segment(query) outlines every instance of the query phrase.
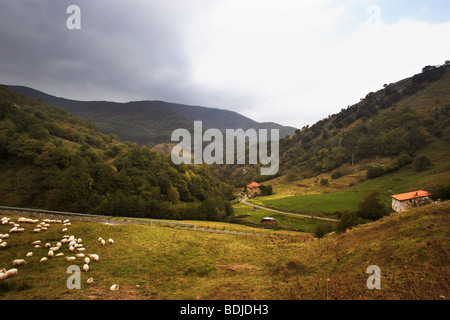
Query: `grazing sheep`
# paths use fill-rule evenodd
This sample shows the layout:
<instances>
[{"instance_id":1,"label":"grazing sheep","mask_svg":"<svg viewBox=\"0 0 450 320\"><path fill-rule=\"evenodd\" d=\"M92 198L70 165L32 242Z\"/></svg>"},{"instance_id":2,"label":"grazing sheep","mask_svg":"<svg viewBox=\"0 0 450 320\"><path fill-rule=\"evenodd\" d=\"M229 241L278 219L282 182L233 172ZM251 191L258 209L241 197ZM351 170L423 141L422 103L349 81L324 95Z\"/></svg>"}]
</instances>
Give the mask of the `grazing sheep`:
<instances>
[{"instance_id":1,"label":"grazing sheep","mask_svg":"<svg viewBox=\"0 0 450 320\"><path fill-rule=\"evenodd\" d=\"M3 280L7 278L6 273L5 275L6 271L3 272L4 269L3 269L1 270L0 271L0 280Z\"/></svg>"},{"instance_id":2,"label":"grazing sheep","mask_svg":"<svg viewBox=\"0 0 450 320\"><path fill-rule=\"evenodd\" d=\"M67 232L67 228L63 228L62 231L63 232Z\"/></svg>"},{"instance_id":3,"label":"grazing sheep","mask_svg":"<svg viewBox=\"0 0 450 320\"><path fill-rule=\"evenodd\" d=\"M35 228L35 230L34 228L32 232L34 233L38 233L42 230L39 228Z\"/></svg>"},{"instance_id":4,"label":"grazing sheep","mask_svg":"<svg viewBox=\"0 0 450 320\"><path fill-rule=\"evenodd\" d=\"M85 256L85 254L81 253L79 253L74 255L78 258L84 258Z\"/></svg>"},{"instance_id":5,"label":"grazing sheep","mask_svg":"<svg viewBox=\"0 0 450 320\"><path fill-rule=\"evenodd\" d=\"M51 244L50 243L46 243L45 246L45 248L50 248L51 246Z\"/></svg>"},{"instance_id":6,"label":"grazing sheep","mask_svg":"<svg viewBox=\"0 0 450 320\"><path fill-rule=\"evenodd\" d=\"M78 238L77 241L78 245L79 244L82 242L82 238Z\"/></svg>"},{"instance_id":7,"label":"grazing sheep","mask_svg":"<svg viewBox=\"0 0 450 320\"><path fill-rule=\"evenodd\" d=\"M54 251L50 250L48 252L48 257L49 257L53 258L54 256Z\"/></svg>"},{"instance_id":8,"label":"grazing sheep","mask_svg":"<svg viewBox=\"0 0 450 320\"><path fill-rule=\"evenodd\" d=\"M96 254L89 254L88 257L89 255L90 259L95 260L93 261L99 262L99 256Z\"/></svg>"},{"instance_id":9,"label":"grazing sheep","mask_svg":"<svg viewBox=\"0 0 450 320\"><path fill-rule=\"evenodd\" d=\"M58 253L54 256L57 257L59 257L64 255L64 253Z\"/></svg>"},{"instance_id":10,"label":"grazing sheep","mask_svg":"<svg viewBox=\"0 0 450 320\"><path fill-rule=\"evenodd\" d=\"M9 269L5 274L7 278L10 277L16 276L18 273L18 269L14 268L13 269Z\"/></svg>"},{"instance_id":11,"label":"grazing sheep","mask_svg":"<svg viewBox=\"0 0 450 320\"><path fill-rule=\"evenodd\" d=\"M69 249L69 251L73 252L75 249L73 246L70 246Z\"/></svg>"},{"instance_id":12,"label":"grazing sheep","mask_svg":"<svg viewBox=\"0 0 450 320\"><path fill-rule=\"evenodd\" d=\"M36 245L33 247L37 248L40 248L40 245Z\"/></svg>"},{"instance_id":13,"label":"grazing sheep","mask_svg":"<svg viewBox=\"0 0 450 320\"><path fill-rule=\"evenodd\" d=\"M0 243L0 248L6 248L7 244L7 242L4 242Z\"/></svg>"},{"instance_id":14,"label":"grazing sheep","mask_svg":"<svg viewBox=\"0 0 450 320\"><path fill-rule=\"evenodd\" d=\"M36 245L41 244L41 240L37 240L35 241L34 242L33 240L32 245Z\"/></svg>"},{"instance_id":15,"label":"grazing sheep","mask_svg":"<svg viewBox=\"0 0 450 320\"><path fill-rule=\"evenodd\" d=\"M88 264L84 264L82 268L86 273L89 269L89 265Z\"/></svg>"},{"instance_id":16,"label":"grazing sheep","mask_svg":"<svg viewBox=\"0 0 450 320\"><path fill-rule=\"evenodd\" d=\"M113 244L114 242L114 240L110 238L109 241L108 239L109 244Z\"/></svg>"},{"instance_id":17,"label":"grazing sheep","mask_svg":"<svg viewBox=\"0 0 450 320\"><path fill-rule=\"evenodd\" d=\"M92 284L94 281L95 280L91 277L92 278L87 279L86 283L88 284Z\"/></svg>"},{"instance_id":18,"label":"grazing sheep","mask_svg":"<svg viewBox=\"0 0 450 320\"><path fill-rule=\"evenodd\" d=\"M0 234L0 239L5 239L9 237L9 234Z\"/></svg>"},{"instance_id":19,"label":"grazing sheep","mask_svg":"<svg viewBox=\"0 0 450 320\"><path fill-rule=\"evenodd\" d=\"M102 239L101 241L101 245L104 246L106 244L105 240Z\"/></svg>"},{"instance_id":20,"label":"grazing sheep","mask_svg":"<svg viewBox=\"0 0 450 320\"><path fill-rule=\"evenodd\" d=\"M33 256L33 252L28 252L26 255L26 257L32 257Z\"/></svg>"},{"instance_id":21,"label":"grazing sheep","mask_svg":"<svg viewBox=\"0 0 450 320\"><path fill-rule=\"evenodd\" d=\"M40 260L41 264L43 262L45 262L49 259L46 257L42 257Z\"/></svg>"},{"instance_id":22,"label":"grazing sheep","mask_svg":"<svg viewBox=\"0 0 450 320\"><path fill-rule=\"evenodd\" d=\"M119 289L119 285L118 284L114 284L110 287L110 291L118 291Z\"/></svg>"},{"instance_id":23,"label":"grazing sheep","mask_svg":"<svg viewBox=\"0 0 450 320\"><path fill-rule=\"evenodd\" d=\"M85 248L83 247L78 247L80 248L76 248L76 250L82 252L80 251L85 251Z\"/></svg>"},{"instance_id":24,"label":"grazing sheep","mask_svg":"<svg viewBox=\"0 0 450 320\"><path fill-rule=\"evenodd\" d=\"M9 230L9 233L15 233L17 230L18 229L17 226L15 226Z\"/></svg>"},{"instance_id":25,"label":"grazing sheep","mask_svg":"<svg viewBox=\"0 0 450 320\"><path fill-rule=\"evenodd\" d=\"M98 240L100 242L103 240L102 237L99 237Z\"/></svg>"},{"instance_id":26,"label":"grazing sheep","mask_svg":"<svg viewBox=\"0 0 450 320\"><path fill-rule=\"evenodd\" d=\"M17 259L13 261L13 266L18 266L27 264L25 263L27 262L23 259Z\"/></svg>"},{"instance_id":27,"label":"grazing sheep","mask_svg":"<svg viewBox=\"0 0 450 320\"><path fill-rule=\"evenodd\" d=\"M77 258L73 256L69 257L65 257L65 260L68 261L73 261Z\"/></svg>"},{"instance_id":28,"label":"grazing sheep","mask_svg":"<svg viewBox=\"0 0 450 320\"><path fill-rule=\"evenodd\" d=\"M85 257L84 262L87 264L91 263L90 262L90 258L89 257Z\"/></svg>"}]
</instances>

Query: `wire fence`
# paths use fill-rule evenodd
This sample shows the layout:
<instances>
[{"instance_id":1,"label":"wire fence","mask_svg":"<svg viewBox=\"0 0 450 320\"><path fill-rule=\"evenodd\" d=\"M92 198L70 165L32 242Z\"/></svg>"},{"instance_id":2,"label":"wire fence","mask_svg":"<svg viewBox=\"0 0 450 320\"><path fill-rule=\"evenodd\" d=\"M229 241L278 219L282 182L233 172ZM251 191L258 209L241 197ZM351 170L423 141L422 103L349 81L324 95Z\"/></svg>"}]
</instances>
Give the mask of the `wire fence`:
<instances>
[{"instance_id":1,"label":"wire fence","mask_svg":"<svg viewBox=\"0 0 450 320\"><path fill-rule=\"evenodd\" d=\"M116 220L111 216L103 215L99 215L80 213L60 211L55 211L39 209L25 208L18 207L0 206L0 211L12 211L18 213L31 213L41 215L43 214L68 216L84 218L79 220L92 221L98 221L103 220L111 222L119 222L124 220L140 222L145 223L155 224L170 225L195 228L194 224L179 223L175 222L156 220L138 218L128 217L122 217Z\"/></svg>"}]
</instances>

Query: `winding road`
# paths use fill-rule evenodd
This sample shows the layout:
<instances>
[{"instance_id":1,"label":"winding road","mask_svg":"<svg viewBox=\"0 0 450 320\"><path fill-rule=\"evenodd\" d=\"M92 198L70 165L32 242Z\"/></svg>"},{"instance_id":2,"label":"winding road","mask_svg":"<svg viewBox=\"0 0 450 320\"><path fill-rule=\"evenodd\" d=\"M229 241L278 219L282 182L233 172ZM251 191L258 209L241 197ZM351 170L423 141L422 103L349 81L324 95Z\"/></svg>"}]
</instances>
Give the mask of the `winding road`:
<instances>
[{"instance_id":1,"label":"winding road","mask_svg":"<svg viewBox=\"0 0 450 320\"><path fill-rule=\"evenodd\" d=\"M240 202L246 205L254 207L261 209L279 213L289 215L301 216L300 217L315 219L333 222L339 222L339 220L330 218L327 218L315 216L304 214L295 213L282 211L275 209L265 207L247 202L248 198L248 197L245 196L244 198L240 199Z\"/></svg>"}]
</instances>

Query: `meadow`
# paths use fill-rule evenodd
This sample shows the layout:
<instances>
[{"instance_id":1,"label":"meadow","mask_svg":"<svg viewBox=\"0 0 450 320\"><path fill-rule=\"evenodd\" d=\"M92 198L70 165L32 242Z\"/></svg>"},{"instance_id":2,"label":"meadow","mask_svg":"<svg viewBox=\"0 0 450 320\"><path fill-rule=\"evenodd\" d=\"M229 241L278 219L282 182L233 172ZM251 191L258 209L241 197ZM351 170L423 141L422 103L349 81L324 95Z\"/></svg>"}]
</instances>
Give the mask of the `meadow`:
<instances>
[{"instance_id":1,"label":"meadow","mask_svg":"<svg viewBox=\"0 0 450 320\"><path fill-rule=\"evenodd\" d=\"M62 238L61 225L52 224L46 232L31 233L33 226L24 224L25 232L10 234L7 247L0 250L0 268L11 269L13 259L23 258L28 262L23 266L18 266L18 276L0 281L0 299L6 300L35 299L157 299L247 299L280 300L303 299L441 299L450 297L448 266L450 202L446 201L398 214L393 214L375 222L358 226L342 234L329 234L319 242L309 233L263 235L256 232L252 235L221 233L144 224L117 225L89 222L73 221L66 234L82 238L87 253L96 253L101 257L99 262L91 262L89 271L81 274L81 289L68 289L66 283L69 276L66 269L72 264L82 266L81 258L69 263L62 258L50 258L46 263L39 263L40 258L46 255L48 249L32 247L31 242L38 239L53 245ZM370 264L381 267L381 290L370 290L365 286L368 275L365 271ZM102 246L97 237L114 238L114 244ZM0 233L7 233L11 226L0 224ZM120 291L109 291L109 286L118 283ZM61 250L65 255L72 255L64 245ZM35 256L28 258L24 257L28 251L33 251ZM85 282L90 277L94 277L94 283L89 285ZM17 221L18 216L11 216L13 221Z\"/></svg>"}]
</instances>

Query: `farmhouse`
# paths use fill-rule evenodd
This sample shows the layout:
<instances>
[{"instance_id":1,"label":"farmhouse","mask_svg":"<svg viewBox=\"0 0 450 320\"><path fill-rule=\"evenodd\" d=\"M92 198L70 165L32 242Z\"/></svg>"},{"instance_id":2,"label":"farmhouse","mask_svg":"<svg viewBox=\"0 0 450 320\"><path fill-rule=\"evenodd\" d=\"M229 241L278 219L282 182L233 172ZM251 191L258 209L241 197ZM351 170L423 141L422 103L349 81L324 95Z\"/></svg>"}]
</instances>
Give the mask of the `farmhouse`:
<instances>
[{"instance_id":1,"label":"farmhouse","mask_svg":"<svg viewBox=\"0 0 450 320\"><path fill-rule=\"evenodd\" d=\"M255 182L252 182L246 186L246 192L247 196L251 197L253 196L260 195L261 193L260 185L261 187L261 185Z\"/></svg>"},{"instance_id":2,"label":"farmhouse","mask_svg":"<svg viewBox=\"0 0 450 320\"><path fill-rule=\"evenodd\" d=\"M405 193L400 194L392 195L392 209L397 212L401 212L411 208L431 203L433 201L429 197L431 193L421 190Z\"/></svg>"}]
</instances>

